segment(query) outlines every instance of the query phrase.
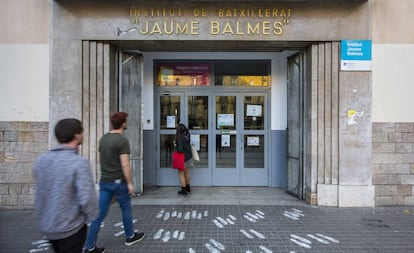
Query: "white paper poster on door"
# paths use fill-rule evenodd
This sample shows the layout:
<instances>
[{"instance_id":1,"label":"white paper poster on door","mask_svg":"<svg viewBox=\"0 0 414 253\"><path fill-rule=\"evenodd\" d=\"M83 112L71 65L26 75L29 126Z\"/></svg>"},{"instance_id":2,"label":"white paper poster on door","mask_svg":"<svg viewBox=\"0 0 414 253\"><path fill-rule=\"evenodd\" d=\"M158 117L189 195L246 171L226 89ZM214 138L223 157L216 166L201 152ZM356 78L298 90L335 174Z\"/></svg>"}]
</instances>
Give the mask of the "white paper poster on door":
<instances>
[{"instance_id":1,"label":"white paper poster on door","mask_svg":"<svg viewBox=\"0 0 414 253\"><path fill-rule=\"evenodd\" d=\"M247 137L247 146L259 146L260 144L259 137L255 136L249 136L251 137Z\"/></svg>"},{"instance_id":2,"label":"white paper poster on door","mask_svg":"<svg viewBox=\"0 0 414 253\"><path fill-rule=\"evenodd\" d=\"M221 135L221 146L224 147L230 147L230 135Z\"/></svg>"},{"instance_id":3,"label":"white paper poster on door","mask_svg":"<svg viewBox=\"0 0 414 253\"><path fill-rule=\"evenodd\" d=\"M167 128L175 128L176 124L176 118L173 114L173 116L166 116L167 118L166 117L167 124Z\"/></svg>"},{"instance_id":4,"label":"white paper poster on door","mask_svg":"<svg viewBox=\"0 0 414 253\"><path fill-rule=\"evenodd\" d=\"M218 127L223 126L234 126L234 114L218 114L217 117L217 125Z\"/></svg>"},{"instance_id":5,"label":"white paper poster on door","mask_svg":"<svg viewBox=\"0 0 414 253\"><path fill-rule=\"evenodd\" d=\"M260 117L262 114L262 106L260 105L247 105L246 112L246 116Z\"/></svg>"},{"instance_id":6,"label":"white paper poster on door","mask_svg":"<svg viewBox=\"0 0 414 253\"><path fill-rule=\"evenodd\" d=\"M197 135L191 135L190 138L190 143L196 147L197 151L200 151L200 135L196 134Z\"/></svg>"}]
</instances>

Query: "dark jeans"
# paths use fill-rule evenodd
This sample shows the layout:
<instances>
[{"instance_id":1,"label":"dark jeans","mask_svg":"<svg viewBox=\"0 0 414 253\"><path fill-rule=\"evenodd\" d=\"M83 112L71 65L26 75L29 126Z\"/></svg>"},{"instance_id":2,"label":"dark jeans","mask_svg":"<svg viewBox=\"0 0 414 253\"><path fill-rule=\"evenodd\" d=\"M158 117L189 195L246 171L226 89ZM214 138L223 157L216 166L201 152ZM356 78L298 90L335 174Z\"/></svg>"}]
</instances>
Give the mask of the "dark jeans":
<instances>
[{"instance_id":1,"label":"dark jeans","mask_svg":"<svg viewBox=\"0 0 414 253\"><path fill-rule=\"evenodd\" d=\"M71 236L63 239L55 240L50 240L51 243L56 253L82 253L84 244L86 239L87 231L87 227L85 224L80 230Z\"/></svg>"}]
</instances>

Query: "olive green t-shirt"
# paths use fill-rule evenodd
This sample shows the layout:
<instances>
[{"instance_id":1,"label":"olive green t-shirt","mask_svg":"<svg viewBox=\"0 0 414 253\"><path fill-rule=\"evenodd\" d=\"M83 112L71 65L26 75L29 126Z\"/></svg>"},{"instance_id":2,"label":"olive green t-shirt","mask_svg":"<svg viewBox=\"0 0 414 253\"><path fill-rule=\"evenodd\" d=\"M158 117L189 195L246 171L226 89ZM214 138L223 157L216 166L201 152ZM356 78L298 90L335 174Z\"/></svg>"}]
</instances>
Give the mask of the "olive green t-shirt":
<instances>
[{"instance_id":1,"label":"olive green t-shirt","mask_svg":"<svg viewBox=\"0 0 414 253\"><path fill-rule=\"evenodd\" d=\"M130 148L128 140L122 135L117 133L107 133L100 139L99 144L100 161L101 171L101 181L106 182L112 182L118 179L122 179L122 181L126 181L123 174L122 167L120 157L121 154L130 154Z\"/></svg>"}]
</instances>

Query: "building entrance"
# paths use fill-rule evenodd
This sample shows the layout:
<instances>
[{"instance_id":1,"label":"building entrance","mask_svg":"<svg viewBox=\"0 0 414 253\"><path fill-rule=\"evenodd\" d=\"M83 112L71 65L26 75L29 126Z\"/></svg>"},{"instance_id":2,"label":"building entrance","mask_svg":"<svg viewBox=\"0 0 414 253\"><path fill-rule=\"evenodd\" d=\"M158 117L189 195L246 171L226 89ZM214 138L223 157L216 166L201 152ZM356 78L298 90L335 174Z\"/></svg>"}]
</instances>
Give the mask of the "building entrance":
<instances>
[{"instance_id":1,"label":"building entrance","mask_svg":"<svg viewBox=\"0 0 414 253\"><path fill-rule=\"evenodd\" d=\"M240 76L232 76L233 79L229 81L232 86L227 86L225 81L219 81L221 85L217 85L217 77L214 85L203 87L197 87L177 86L171 87L165 86L156 88L158 113L159 149L159 159L158 184L162 186L169 185L174 185L178 183L177 172L171 168L171 155L174 148L176 126L179 122L187 125L190 131L192 144L197 148L200 158L200 162L194 162L194 166L191 171L191 183L195 186L268 186L268 153L269 145L267 136L269 131L268 112L268 87L245 87L236 84L242 82Z\"/></svg>"}]
</instances>

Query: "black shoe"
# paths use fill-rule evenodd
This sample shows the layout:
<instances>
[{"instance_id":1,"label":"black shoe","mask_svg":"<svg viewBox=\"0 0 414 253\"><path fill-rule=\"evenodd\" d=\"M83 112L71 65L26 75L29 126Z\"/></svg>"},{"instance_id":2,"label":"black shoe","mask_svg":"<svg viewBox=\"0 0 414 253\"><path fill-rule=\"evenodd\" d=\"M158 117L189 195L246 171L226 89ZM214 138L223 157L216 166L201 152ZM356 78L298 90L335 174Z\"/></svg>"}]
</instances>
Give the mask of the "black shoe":
<instances>
[{"instance_id":1,"label":"black shoe","mask_svg":"<svg viewBox=\"0 0 414 253\"><path fill-rule=\"evenodd\" d=\"M185 196L187 195L187 191L185 190L180 190L182 191L178 191L178 194Z\"/></svg>"},{"instance_id":2,"label":"black shoe","mask_svg":"<svg viewBox=\"0 0 414 253\"><path fill-rule=\"evenodd\" d=\"M191 193L191 189L189 184L187 184L186 187L186 191L189 193Z\"/></svg>"},{"instance_id":3,"label":"black shoe","mask_svg":"<svg viewBox=\"0 0 414 253\"><path fill-rule=\"evenodd\" d=\"M85 251L83 252L88 253L86 252L93 253L103 253L105 252L105 248L99 248L95 246L93 249L89 250L85 249Z\"/></svg>"},{"instance_id":4,"label":"black shoe","mask_svg":"<svg viewBox=\"0 0 414 253\"><path fill-rule=\"evenodd\" d=\"M133 237L129 238L126 239L125 244L126 246L130 246L140 241L145 237L145 233L141 232L140 233L136 232L135 232Z\"/></svg>"}]
</instances>

